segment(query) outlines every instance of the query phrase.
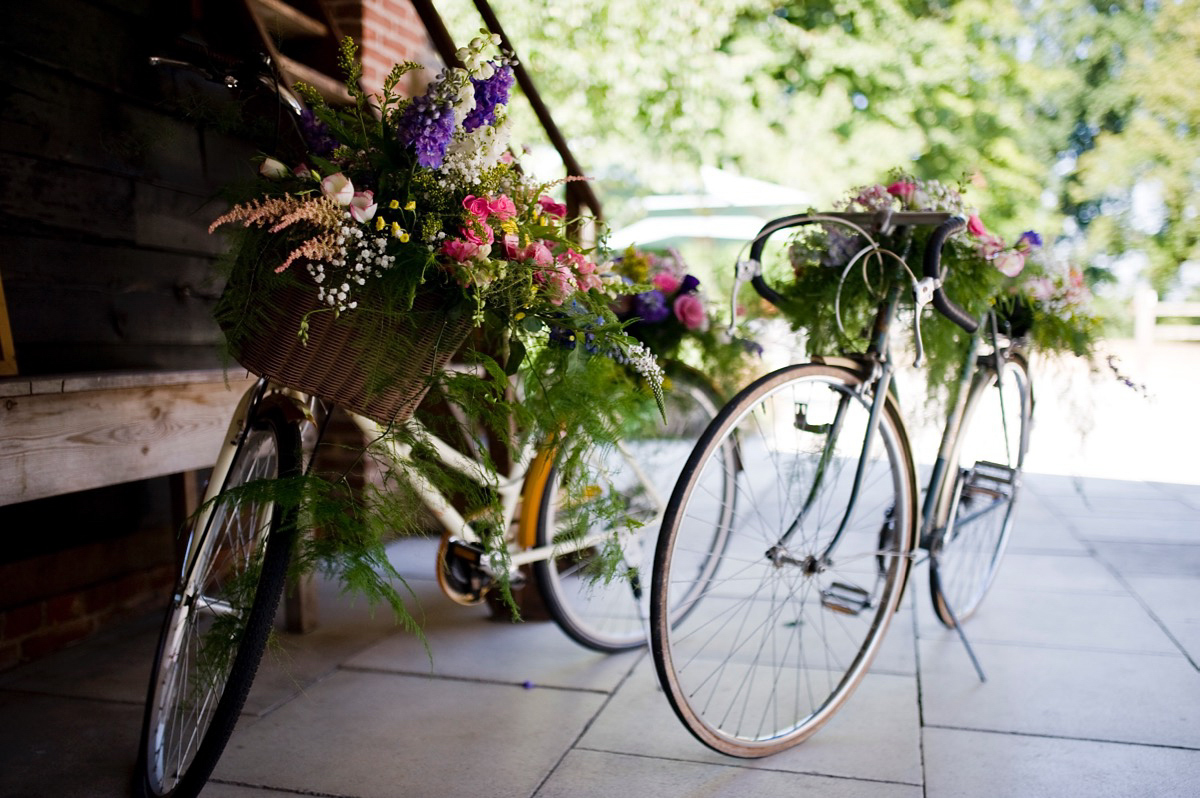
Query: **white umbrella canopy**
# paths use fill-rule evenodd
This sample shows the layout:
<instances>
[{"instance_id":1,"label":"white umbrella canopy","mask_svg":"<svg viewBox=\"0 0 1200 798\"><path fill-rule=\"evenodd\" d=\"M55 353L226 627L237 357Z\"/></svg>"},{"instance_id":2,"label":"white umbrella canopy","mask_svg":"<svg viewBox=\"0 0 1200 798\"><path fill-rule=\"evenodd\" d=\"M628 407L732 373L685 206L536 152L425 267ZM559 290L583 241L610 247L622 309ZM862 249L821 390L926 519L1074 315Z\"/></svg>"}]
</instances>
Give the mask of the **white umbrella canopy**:
<instances>
[{"instance_id":1,"label":"white umbrella canopy","mask_svg":"<svg viewBox=\"0 0 1200 798\"><path fill-rule=\"evenodd\" d=\"M795 188L743 176L712 167L700 167L701 190L695 193L653 195L642 199L641 204L646 213L645 217L610 234L608 242L610 247L619 250L629 246L658 247L695 239L747 241L753 238L766 221L787 213L801 210L811 205L811 195Z\"/></svg>"}]
</instances>

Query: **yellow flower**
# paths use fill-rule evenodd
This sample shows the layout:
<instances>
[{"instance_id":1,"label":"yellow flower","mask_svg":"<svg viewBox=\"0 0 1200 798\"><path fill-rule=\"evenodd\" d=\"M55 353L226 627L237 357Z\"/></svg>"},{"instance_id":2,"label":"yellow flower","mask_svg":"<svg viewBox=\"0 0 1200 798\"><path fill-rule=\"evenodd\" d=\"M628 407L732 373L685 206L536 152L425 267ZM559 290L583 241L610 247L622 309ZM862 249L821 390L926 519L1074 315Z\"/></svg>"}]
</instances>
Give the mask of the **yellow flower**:
<instances>
[{"instance_id":1,"label":"yellow flower","mask_svg":"<svg viewBox=\"0 0 1200 798\"><path fill-rule=\"evenodd\" d=\"M409 242L410 238L410 234L406 231L399 234L399 239L401 243L405 243Z\"/></svg>"},{"instance_id":2,"label":"yellow flower","mask_svg":"<svg viewBox=\"0 0 1200 798\"><path fill-rule=\"evenodd\" d=\"M399 200L394 199L389 202L389 208L394 210L399 208Z\"/></svg>"},{"instance_id":3,"label":"yellow flower","mask_svg":"<svg viewBox=\"0 0 1200 798\"><path fill-rule=\"evenodd\" d=\"M501 229L506 233L518 233L518 226L515 220L511 218L502 221L500 225Z\"/></svg>"},{"instance_id":4,"label":"yellow flower","mask_svg":"<svg viewBox=\"0 0 1200 798\"><path fill-rule=\"evenodd\" d=\"M520 321L524 319L526 315L524 312L517 312L514 317L516 321Z\"/></svg>"},{"instance_id":5,"label":"yellow flower","mask_svg":"<svg viewBox=\"0 0 1200 798\"><path fill-rule=\"evenodd\" d=\"M411 200L405 205L404 210L411 211L415 210L416 206L416 202Z\"/></svg>"},{"instance_id":6,"label":"yellow flower","mask_svg":"<svg viewBox=\"0 0 1200 798\"><path fill-rule=\"evenodd\" d=\"M386 222L382 216L378 216L376 219L376 223L375 225L376 231L381 231L384 229Z\"/></svg>"}]
</instances>

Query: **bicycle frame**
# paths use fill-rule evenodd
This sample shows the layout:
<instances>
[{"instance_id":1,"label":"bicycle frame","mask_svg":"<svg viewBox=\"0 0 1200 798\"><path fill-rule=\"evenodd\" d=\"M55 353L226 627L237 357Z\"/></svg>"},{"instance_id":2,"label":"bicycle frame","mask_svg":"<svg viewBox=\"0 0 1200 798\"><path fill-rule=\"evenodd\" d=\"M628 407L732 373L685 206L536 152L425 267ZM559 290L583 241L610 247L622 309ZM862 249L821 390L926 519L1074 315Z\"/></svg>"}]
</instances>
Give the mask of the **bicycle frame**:
<instances>
[{"instance_id":1,"label":"bicycle frame","mask_svg":"<svg viewBox=\"0 0 1200 798\"><path fill-rule=\"evenodd\" d=\"M539 510L538 502L549 478L555 455L555 447L528 442L524 445L506 474L494 475L476 458L453 447L415 418L404 423L431 446L439 463L478 484L493 489L500 499L500 528L509 532L517 522L516 533L508 536L506 552L497 552L493 562L486 564L494 572L511 571L525 565L601 545L611 533L599 530L581 538L538 547L535 542ZM189 553L202 542L212 513L213 501L224 489L227 475L240 444L248 432L247 423L255 409L273 388L261 377L241 398L233 415L188 542ZM445 532L466 544L483 547L484 538L470 521L426 478L414 468L405 475L411 487ZM411 446L388 435L386 426L358 414L349 413L351 420L368 439L381 445L388 458L398 463L406 462L411 453ZM617 450L645 489L660 518L665 508L665 500L654 487L653 482L623 445L618 442ZM289 390L280 393L296 406L297 416L313 420L315 398ZM313 452L309 451L305 460L310 462Z\"/></svg>"}]
</instances>

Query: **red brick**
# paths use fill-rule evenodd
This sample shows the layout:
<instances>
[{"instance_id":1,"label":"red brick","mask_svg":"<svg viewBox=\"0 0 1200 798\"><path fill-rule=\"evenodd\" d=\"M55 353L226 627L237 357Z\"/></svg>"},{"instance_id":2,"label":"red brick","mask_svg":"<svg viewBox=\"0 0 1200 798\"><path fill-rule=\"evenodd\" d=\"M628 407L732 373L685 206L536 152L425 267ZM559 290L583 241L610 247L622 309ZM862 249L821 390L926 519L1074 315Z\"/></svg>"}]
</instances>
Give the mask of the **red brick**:
<instances>
[{"instance_id":1,"label":"red brick","mask_svg":"<svg viewBox=\"0 0 1200 798\"><path fill-rule=\"evenodd\" d=\"M3 613L3 624L0 633L0 640L13 641L26 636L36 631L42 626L44 617L44 607L42 601L8 610Z\"/></svg>"},{"instance_id":2,"label":"red brick","mask_svg":"<svg viewBox=\"0 0 1200 798\"><path fill-rule=\"evenodd\" d=\"M0 673L15 666L21 662L21 647L19 643L6 643L0 645Z\"/></svg>"},{"instance_id":3,"label":"red brick","mask_svg":"<svg viewBox=\"0 0 1200 798\"><path fill-rule=\"evenodd\" d=\"M95 618L81 618L69 623L49 628L40 633L27 638L21 642L21 655L23 659L38 659L63 648L72 643L80 641L90 635L98 627Z\"/></svg>"},{"instance_id":4,"label":"red brick","mask_svg":"<svg viewBox=\"0 0 1200 798\"><path fill-rule=\"evenodd\" d=\"M55 626L79 618L85 614L85 603L82 593L72 593L48 599L45 603L46 607L45 622L48 626Z\"/></svg>"}]
</instances>

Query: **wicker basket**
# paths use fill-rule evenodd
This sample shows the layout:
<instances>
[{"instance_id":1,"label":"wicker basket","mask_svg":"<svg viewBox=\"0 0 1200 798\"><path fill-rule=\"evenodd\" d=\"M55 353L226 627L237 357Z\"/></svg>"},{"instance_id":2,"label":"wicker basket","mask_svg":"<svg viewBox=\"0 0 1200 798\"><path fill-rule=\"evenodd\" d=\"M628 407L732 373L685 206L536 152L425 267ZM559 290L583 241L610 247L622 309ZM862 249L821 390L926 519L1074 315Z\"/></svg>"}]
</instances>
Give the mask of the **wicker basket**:
<instances>
[{"instance_id":1,"label":"wicker basket","mask_svg":"<svg viewBox=\"0 0 1200 798\"><path fill-rule=\"evenodd\" d=\"M234 357L250 371L285 386L311 394L382 423L408 420L430 387L430 377L441 370L475 326L467 315L449 316L446 298L435 291L419 291L403 323L385 317L367 303L336 317L331 311L308 315L309 329L307 345L297 335L305 315L320 308L312 286L291 284L272 291L270 304L257 310L253 328L262 332L229 338Z\"/></svg>"}]
</instances>

